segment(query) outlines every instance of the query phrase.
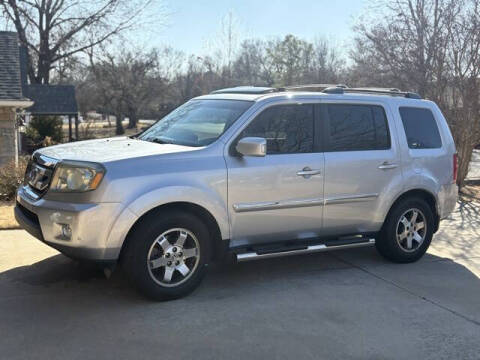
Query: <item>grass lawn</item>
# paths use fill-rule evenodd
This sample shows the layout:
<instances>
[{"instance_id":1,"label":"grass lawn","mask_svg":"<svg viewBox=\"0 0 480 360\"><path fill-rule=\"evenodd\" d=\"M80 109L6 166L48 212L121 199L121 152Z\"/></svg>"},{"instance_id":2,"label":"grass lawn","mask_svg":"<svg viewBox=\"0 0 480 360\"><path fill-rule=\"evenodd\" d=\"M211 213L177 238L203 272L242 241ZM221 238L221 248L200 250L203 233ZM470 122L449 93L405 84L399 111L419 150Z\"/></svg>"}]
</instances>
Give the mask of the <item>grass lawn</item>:
<instances>
[{"instance_id":1,"label":"grass lawn","mask_svg":"<svg viewBox=\"0 0 480 360\"><path fill-rule=\"evenodd\" d=\"M18 228L19 226L14 217L13 206L14 208L14 203L10 202L0 202L0 229L7 229Z\"/></svg>"}]
</instances>

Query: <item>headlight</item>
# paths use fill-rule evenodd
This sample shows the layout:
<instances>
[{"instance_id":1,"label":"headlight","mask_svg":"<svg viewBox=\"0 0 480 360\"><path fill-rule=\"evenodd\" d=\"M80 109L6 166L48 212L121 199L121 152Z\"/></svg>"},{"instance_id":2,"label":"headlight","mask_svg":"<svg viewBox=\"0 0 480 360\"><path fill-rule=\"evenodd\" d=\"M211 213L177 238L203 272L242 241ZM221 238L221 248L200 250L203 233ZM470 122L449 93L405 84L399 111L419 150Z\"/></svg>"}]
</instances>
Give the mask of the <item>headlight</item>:
<instances>
[{"instance_id":1,"label":"headlight","mask_svg":"<svg viewBox=\"0 0 480 360\"><path fill-rule=\"evenodd\" d=\"M97 188L103 178L105 171L104 167L99 164L94 163L70 161L66 161L58 164L56 168L52 182L49 189L54 192L84 192L94 190Z\"/></svg>"}]
</instances>

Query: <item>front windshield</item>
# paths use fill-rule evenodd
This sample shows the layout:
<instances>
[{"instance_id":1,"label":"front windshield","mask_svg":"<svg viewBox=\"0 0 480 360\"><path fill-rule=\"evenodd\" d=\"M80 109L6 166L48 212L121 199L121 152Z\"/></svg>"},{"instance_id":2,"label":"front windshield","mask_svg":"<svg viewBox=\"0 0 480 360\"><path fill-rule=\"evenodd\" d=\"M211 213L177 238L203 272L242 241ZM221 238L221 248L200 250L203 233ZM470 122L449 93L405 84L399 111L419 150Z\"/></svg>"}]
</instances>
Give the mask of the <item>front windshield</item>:
<instances>
[{"instance_id":1,"label":"front windshield","mask_svg":"<svg viewBox=\"0 0 480 360\"><path fill-rule=\"evenodd\" d=\"M138 137L140 140L197 147L209 145L217 139L222 134L252 105L252 101L226 100L192 100L181 106L156 123Z\"/></svg>"}]
</instances>

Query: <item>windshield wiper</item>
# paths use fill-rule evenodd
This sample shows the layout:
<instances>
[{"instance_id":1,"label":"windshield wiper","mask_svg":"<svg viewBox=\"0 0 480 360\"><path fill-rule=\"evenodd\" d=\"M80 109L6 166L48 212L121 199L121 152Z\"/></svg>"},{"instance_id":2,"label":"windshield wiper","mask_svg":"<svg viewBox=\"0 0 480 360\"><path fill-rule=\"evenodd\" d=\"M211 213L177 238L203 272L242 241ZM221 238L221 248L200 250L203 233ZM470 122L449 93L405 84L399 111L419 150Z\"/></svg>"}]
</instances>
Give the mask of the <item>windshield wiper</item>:
<instances>
[{"instance_id":1,"label":"windshield wiper","mask_svg":"<svg viewBox=\"0 0 480 360\"><path fill-rule=\"evenodd\" d=\"M154 138L149 141L160 144L176 144L175 142L159 138Z\"/></svg>"}]
</instances>

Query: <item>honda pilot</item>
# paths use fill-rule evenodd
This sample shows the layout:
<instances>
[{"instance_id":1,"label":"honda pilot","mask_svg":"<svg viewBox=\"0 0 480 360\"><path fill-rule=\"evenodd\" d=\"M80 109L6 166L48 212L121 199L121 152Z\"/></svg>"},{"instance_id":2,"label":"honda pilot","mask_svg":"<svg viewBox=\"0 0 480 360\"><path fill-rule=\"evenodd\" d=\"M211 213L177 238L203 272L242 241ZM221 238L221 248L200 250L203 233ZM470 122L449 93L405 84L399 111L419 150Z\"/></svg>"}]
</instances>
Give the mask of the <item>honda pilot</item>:
<instances>
[{"instance_id":1,"label":"honda pilot","mask_svg":"<svg viewBox=\"0 0 480 360\"><path fill-rule=\"evenodd\" d=\"M15 214L20 225L38 239L70 257L108 264L120 263L135 286L145 295L158 300L178 298L189 293L199 285L210 262L228 257L242 261L374 245L381 255L394 262L407 263L416 261L425 254L439 225L454 209L457 197L457 161L455 145L446 121L437 105L412 93L391 89L353 88L334 86L317 91L257 87L240 87L220 90L190 100L138 135L76 142L43 148L34 153L28 166L24 183L17 191Z\"/></svg>"}]
</instances>

